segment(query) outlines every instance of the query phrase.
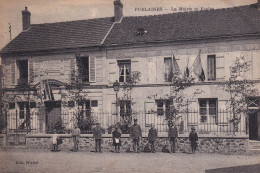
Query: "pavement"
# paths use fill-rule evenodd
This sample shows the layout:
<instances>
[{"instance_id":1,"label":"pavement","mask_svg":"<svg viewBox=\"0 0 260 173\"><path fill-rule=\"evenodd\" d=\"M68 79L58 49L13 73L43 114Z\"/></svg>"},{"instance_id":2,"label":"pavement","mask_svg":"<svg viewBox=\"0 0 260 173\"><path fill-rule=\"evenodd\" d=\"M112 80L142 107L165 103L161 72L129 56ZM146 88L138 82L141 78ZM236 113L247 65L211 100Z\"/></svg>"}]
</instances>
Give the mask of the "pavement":
<instances>
[{"instance_id":1,"label":"pavement","mask_svg":"<svg viewBox=\"0 0 260 173\"><path fill-rule=\"evenodd\" d=\"M229 172L233 170L253 173L258 171L260 167L260 155L228 155L216 154L198 153L194 154L176 153L172 154L159 152L155 153L115 153L107 152L101 153L85 152L81 151L77 152L62 151L58 152L53 152L46 150L0 150L0 172L24 172L28 173L43 172L53 173L66 172L82 172L86 173L99 172L113 173L122 172L126 173L131 172L166 173L180 173L178 172L185 173L216 172ZM239 169L242 165L244 169Z\"/></svg>"}]
</instances>

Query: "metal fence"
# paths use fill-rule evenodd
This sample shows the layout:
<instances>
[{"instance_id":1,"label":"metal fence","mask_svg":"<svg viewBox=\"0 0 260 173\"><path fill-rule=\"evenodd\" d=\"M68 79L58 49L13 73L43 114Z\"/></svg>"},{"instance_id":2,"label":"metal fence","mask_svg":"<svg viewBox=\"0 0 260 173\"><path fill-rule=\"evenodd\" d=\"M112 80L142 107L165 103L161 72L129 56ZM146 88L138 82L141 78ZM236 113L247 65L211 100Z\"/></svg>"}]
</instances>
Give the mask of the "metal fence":
<instances>
[{"instance_id":1,"label":"metal fence","mask_svg":"<svg viewBox=\"0 0 260 173\"><path fill-rule=\"evenodd\" d=\"M166 113L162 113L158 114L156 112L152 113L148 113L140 111L139 112L123 114L119 115L113 114L106 112L92 112L88 114L84 114L75 112L63 111L60 116L61 123L60 124L60 129L59 133L69 133L75 124L78 124L83 134L86 133L91 133L91 127L96 123L100 123L102 127L106 129L106 133L111 133L114 126L118 123L123 133L129 133L129 128L133 123L134 119L138 119L138 123L141 127L144 133L148 133L152 123L154 124L159 134L167 134L168 128L168 122ZM246 116L242 116L237 119L235 124L233 120L233 116L229 114L226 110L219 110L216 114L210 115L205 114L201 115L199 111L193 110L189 110L187 111L183 111L178 113L173 121L174 121L178 127L180 135L181 134L189 133L191 131L191 127L195 127L197 132L201 134L246 134L247 129L246 122ZM53 126L51 128L45 118L40 116L38 112L31 112L30 114L20 118L17 112L7 114L7 133L25 133L29 134L48 133L52 133L53 128L57 128L59 126Z\"/></svg>"}]
</instances>

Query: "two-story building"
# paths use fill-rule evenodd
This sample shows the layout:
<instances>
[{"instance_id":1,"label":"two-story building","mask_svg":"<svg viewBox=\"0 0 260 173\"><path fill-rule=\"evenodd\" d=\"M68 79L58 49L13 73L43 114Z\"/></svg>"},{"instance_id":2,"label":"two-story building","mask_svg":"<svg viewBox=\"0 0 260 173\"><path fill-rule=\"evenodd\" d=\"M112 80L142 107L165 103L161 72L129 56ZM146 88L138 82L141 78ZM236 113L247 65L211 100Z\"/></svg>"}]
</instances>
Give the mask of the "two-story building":
<instances>
[{"instance_id":1,"label":"two-story building","mask_svg":"<svg viewBox=\"0 0 260 173\"><path fill-rule=\"evenodd\" d=\"M178 70L183 77L187 69L191 72L199 68L204 72L203 80L197 80L195 84L185 90L186 111L180 113L177 122L182 133L187 133L193 125L202 133L233 133L226 107L229 96L218 85L229 79L229 68L237 58L242 56L251 63L250 70L244 75L247 79L257 82L255 86L259 88L260 72L258 68L260 61L260 3L244 6L222 9L144 16L127 17L123 16L123 4L118 0L114 0L115 16L104 18L66 22L39 24L30 24L30 18L31 14L26 7L22 12L23 20L23 31L13 40L1 50L2 62L4 69L4 102L8 105L5 110L7 118L7 133L49 133L61 124L64 129L71 129L74 124L92 117L92 123L97 121L107 128L123 118L131 116L130 123L136 116L145 132L147 131L151 123L155 123L160 132L167 132L166 115L174 104L172 98L173 94L171 88L172 83L167 76ZM260 125L259 98L254 96L252 108L257 109L251 115L241 117L238 133L243 134L249 134L250 139L257 139L260 135ZM202 90L199 94L193 95L196 90ZM116 80L120 84L118 92ZM194 67L194 61L198 63ZM132 74L136 74L133 80Z\"/></svg>"}]
</instances>

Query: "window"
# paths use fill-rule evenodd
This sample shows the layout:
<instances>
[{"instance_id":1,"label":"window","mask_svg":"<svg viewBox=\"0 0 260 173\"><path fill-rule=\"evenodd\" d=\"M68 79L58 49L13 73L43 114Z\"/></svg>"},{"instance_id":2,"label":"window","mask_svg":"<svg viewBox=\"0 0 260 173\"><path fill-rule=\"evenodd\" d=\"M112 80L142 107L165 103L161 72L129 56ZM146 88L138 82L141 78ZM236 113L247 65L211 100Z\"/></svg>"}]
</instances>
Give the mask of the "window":
<instances>
[{"instance_id":1,"label":"window","mask_svg":"<svg viewBox=\"0 0 260 173\"><path fill-rule=\"evenodd\" d=\"M81 100L83 101L79 101L78 104L80 110L80 114L83 119L85 119L87 117L91 115L91 109L90 100Z\"/></svg>"},{"instance_id":2,"label":"window","mask_svg":"<svg viewBox=\"0 0 260 173\"><path fill-rule=\"evenodd\" d=\"M200 122L203 123L216 123L217 117L217 99L199 99L199 106Z\"/></svg>"},{"instance_id":3,"label":"window","mask_svg":"<svg viewBox=\"0 0 260 173\"><path fill-rule=\"evenodd\" d=\"M253 98L248 98L247 101L248 109L259 109L260 107L260 98L256 97L257 98L251 97Z\"/></svg>"},{"instance_id":4,"label":"window","mask_svg":"<svg viewBox=\"0 0 260 173\"><path fill-rule=\"evenodd\" d=\"M127 60L128 61L118 61L119 71L119 82L129 82L131 70L131 61Z\"/></svg>"},{"instance_id":5,"label":"window","mask_svg":"<svg viewBox=\"0 0 260 173\"><path fill-rule=\"evenodd\" d=\"M29 103L27 102L18 102L19 113L19 117L20 119L24 119L26 117L24 116L29 116Z\"/></svg>"},{"instance_id":6,"label":"window","mask_svg":"<svg viewBox=\"0 0 260 173\"><path fill-rule=\"evenodd\" d=\"M18 60L16 61L18 72L18 85L21 85L28 84L28 60Z\"/></svg>"},{"instance_id":7,"label":"window","mask_svg":"<svg viewBox=\"0 0 260 173\"><path fill-rule=\"evenodd\" d=\"M120 110L120 117L124 118L127 117L131 116L131 101L129 100L121 100L120 102L119 100Z\"/></svg>"},{"instance_id":8,"label":"window","mask_svg":"<svg viewBox=\"0 0 260 173\"><path fill-rule=\"evenodd\" d=\"M78 70L78 74L77 74L79 79L83 82L89 82L89 57L77 57L77 64Z\"/></svg>"},{"instance_id":9,"label":"window","mask_svg":"<svg viewBox=\"0 0 260 173\"><path fill-rule=\"evenodd\" d=\"M137 36L142 36L147 33L146 29L145 31L144 28L138 28L137 31Z\"/></svg>"},{"instance_id":10,"label":"window","mask_svg":"<svg viewBox=\"0 0 260 173\"><path fill-rule=\"evenodd\" d=\"M207 59L208 75L208 80L216 80L216 56L214 55L208 55Z\"/></svg>"},{"instance_id":11,"label":"window","mask_svg":"<svg viewBox=\"0 0 260 173\"><path fill-rule=\"evenodd\" d=\"M165 75L164 77L166 82L171 82L173 78L173 75L179 72L180 71L177 61L174 56L172 57L170 57L164 58L164 75Z\"/></svg>"},{"instance_id":12,"label":"window","mask_svg":"<svg viewBox=\"0 0 260 173\"><path fill-rule=\"evenodd\" d=\"M91 115L91 108L94 107L98 107L98 101L96 100L81 100L83 101L79 101L78 104L78 105L80 109L82 118L86 118L86 117ZM70 107L74 107L74 103L73 101L69 101L68 103Z\"/></svg>"},{"instance_id":13,"label":"window","mask_svg":"<svg viewBox=\"0 0 260 173\"><path fill-rule=\"evenodd\" d=\"M91 107L98 107L98 101L96 100L92 100L91 103Z\"/></svg>"},{"instance_id":14,"label":"window","mask_svg":"<svg viewBox=\"0 0 260 173\"><path fill-rule=\"evenodd\" d=\"M161 115L160 116L164 115L169 116L171 112L170 109L171 104L172 106L172 100L168 99L164 100L158 100L156 101L157 105L157 115Z\"/></svg>"}]
</instances>

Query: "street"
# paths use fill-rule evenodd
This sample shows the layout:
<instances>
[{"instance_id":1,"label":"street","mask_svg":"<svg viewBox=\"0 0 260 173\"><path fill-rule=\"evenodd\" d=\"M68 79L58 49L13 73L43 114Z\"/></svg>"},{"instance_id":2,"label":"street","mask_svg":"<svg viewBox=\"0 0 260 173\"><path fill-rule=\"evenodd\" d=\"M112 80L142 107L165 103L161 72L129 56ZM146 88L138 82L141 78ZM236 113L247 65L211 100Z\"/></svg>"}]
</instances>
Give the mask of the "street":
<instances>
[{"instance_id":1,"label":"street","mask_svg":"<svg viewBox=\"0 0 260 173\"><path fill-rule=\"evenodd\" d=\"M192 154L178 153L172 154L157 152L159 153L109 153L77 152L70 152L66 151L54 152L38 150L29 151L31 150L22 150L14 151L10 150L8 151L0 151L0 168L1 172L56 172L101 172L161 172L165 173L170 172L180 172L184 173L193 172L205 172L205 170L220 168L248 165L260 164L260 159L259 155L230 155L210 154L200 153Z\"/></svg>"}]
</instances>

